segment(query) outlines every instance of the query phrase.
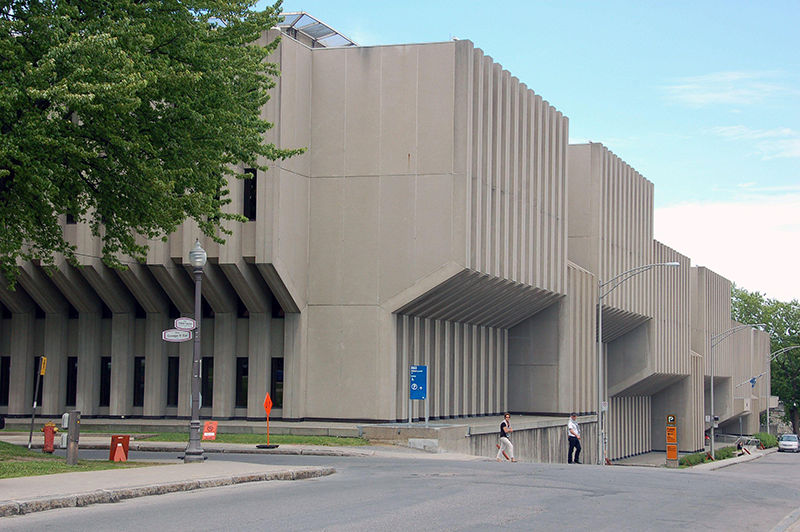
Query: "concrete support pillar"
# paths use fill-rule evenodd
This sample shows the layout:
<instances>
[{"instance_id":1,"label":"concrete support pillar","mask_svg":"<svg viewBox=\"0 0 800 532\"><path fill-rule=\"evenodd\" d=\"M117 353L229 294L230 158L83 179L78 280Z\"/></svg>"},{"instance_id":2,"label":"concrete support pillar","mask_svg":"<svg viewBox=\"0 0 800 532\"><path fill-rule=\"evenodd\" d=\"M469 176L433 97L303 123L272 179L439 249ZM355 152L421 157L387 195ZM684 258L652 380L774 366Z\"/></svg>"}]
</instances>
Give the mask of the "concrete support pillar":
<instances>
[{"instance_id":1,"label":"concrete support pillar","mask_svg":"<svg viewBox=\"0 0 800 532\"><path fill-rule=\"evenodd\" d=\"M214 396L212 414L213 418L229 418L234 416L235 400L237 317L236 313L217 313L213 321L214 327L213 351L214 355Z\"/></svg>"},{"instance_id":2,"label":"concrete support pillar","mask_svg":"<svg viewBox=\"0 0 800 532\"><path fill-rule=\"evenodd\" d=\"M271 347L272 339L271 328L272 322L270 313L250 314L249 320L248 343L249 370L248 383L248 400L247 417L255 419L265 418L266 416L263 406L264 399L267 393L270 393L271 373Z\"/></svg>"},{"instance_id":3,"label":"concrete support pillar","mask_svg":"<svg viewBox=\"0 0 800 532\"><path fill-rule=\"evenodd\" d=\"M284 389L283 418L296 419L305 416L306 406L305 392L307 383L308 343L308 306L300 312L296 313L287 312L284 321Z\"/></svg>"},{"instance_id":4,"label":"concrete support pillar","mask_svg":"<svg viewBox=\"0 0 800 532\"><path fill-rule=\"evenodd\" d=\"M35 315L34 311L29 313L12 313L10 352L11 356L10 369L10 387L8 413L12 415L30 415L33 401L33 375L37 368L34 367Z\"/></svg>"},{"instance_id":5,"label":"concrete support pillar","mask_svg":"<svg viewBox=\"0 0 800 532\"><path fill-rule=\"evenodd\" d=\"M109 408L109 416L128 416L132 413L133 395L135 328L135 312L127 313L114 313L112 319L111 352L112 359L111 374L111 392Z\"/></svg>"},{"instance_id":6,"label":"concrete support pillar","mask_svg":"<svg viewBox=\"0 0 800 532\"><path fill-rule=\"evenodd\" d=\"M88 416L97 415L99 406L100 390L100 369L101 325L102 317L100 311L91 313L80 313L78 323L78 372L76 410L80 411L82 416Z\"/></svg>"},{"instance_id":7,"label":"concrete support pillar","mask_svg":"<svg viewBox=\"0 0 800 532\"><path fill-rule=\"evenodd\" d=\"M170 325L166 315L162 313L148 313L146 318L144 347L145 359L145 380L143 417L163 417L166 413L168 365L167 352L167 343L162 340L160 333ZM191 344L191 342L182 342L186 344Z\"/></svg>"},{"instance_id":8,"label":"concrete support pillar","mask_svg":"<svg viewBox=\"0 0 800 532\"><path fill-rule=\"evenodd\" d=\"M44 385L43 395L42 414L51 415L60 415L65 411L67 376L67 356L69 327L69 317L67 313L46 313L44 333L44 354L47 358L47 364L46 373L43 379Z\"/></svg>"}]
</instances>

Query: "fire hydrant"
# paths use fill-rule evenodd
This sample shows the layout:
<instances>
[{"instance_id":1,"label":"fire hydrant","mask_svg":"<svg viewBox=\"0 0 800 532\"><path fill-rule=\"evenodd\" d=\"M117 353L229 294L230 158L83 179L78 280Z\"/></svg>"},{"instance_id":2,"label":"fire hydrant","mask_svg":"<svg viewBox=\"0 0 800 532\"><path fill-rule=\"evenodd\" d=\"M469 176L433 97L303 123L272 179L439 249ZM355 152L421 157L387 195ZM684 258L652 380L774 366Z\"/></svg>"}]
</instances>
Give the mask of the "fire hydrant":
<instances>
[{"instance_id":1,"label":"fire hydrant","mask_svg":"<svg viewBox=\"0 0 800 532\"><path fill-rule=\"evenodd\" d=\"M55 435L58 431L58 429L54 423L48 421L41 430L44 434L44 441L43 452L50 453L54 453L54 439Z\"/></svg>"}]
</instances>

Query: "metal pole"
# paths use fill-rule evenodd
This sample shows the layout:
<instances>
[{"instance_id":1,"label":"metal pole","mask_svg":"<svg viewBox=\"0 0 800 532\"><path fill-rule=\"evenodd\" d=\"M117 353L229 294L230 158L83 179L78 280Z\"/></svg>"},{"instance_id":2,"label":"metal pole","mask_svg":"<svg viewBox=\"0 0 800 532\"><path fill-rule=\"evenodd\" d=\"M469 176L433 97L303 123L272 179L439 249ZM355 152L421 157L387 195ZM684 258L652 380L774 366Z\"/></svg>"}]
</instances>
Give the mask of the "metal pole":
<instances>
[{"instance_id":1,"label":"metal pole","mask_svg":"<svg viewBox=\"0 0 800 532\"><path fill-rule=\"evenodd\" d=\"M201 281L203 272L202 267L194 269L195 283L195 316L196 328L194 329L193 348L192 383L192 397L190 431L189 445L186 450L184 458L185 463L203 461L204 459L203 450L200 443L200 422L199 417L201 380L200 375L201 359L200 344L202 313L201 306Z\"/></svg>"},{"instance_id":2,"label":"metal pole","mask_svg":"<svg viewBox=\"0 0 800 532\"><path fill-rule=\"evenodd\" d=\"M68 441L66 457L66 465L76 465L78 461L78 455L80 431L80 411L75 410L68 413Z\"/></svg>"},{"instance_id":3,"label":"metal pole","mask_svg":"<svg viewBox=\"0 0 800 532\"><path fill-rule=\"evenodd\" d=\"M30 430L29 435L29 440L27 448L30 450L32 446L32 435L34 426L34 422L36 413L38 396L42 376L41 373L41 369L44 359L40 357L40 362L39 367L37 371L37 376L33 400L32 410L32 414Z\"/></svg>"},{"instance_id":4,"label":"metal pole","mask_svg":"<svg viewBox=\"0 0 800 532\"><path fill-rule=\"evenodd\" d=\"M597 382L598 392L597 415L598 444L597 447L598 457L597 461L598 465L604 465L604 434L602 422L603 381L603 369L602 324L602 280L598 280L598 318L597 359Z\"/></svg>"},{"instance_id":5,"label":"metal pole","mask_svg":"<svg viewBox=\"0 0 800 532\"><path fill-rule=\"evenodd\" d=\"M710 449L712 458L715 458L715 426L714 403L714 345L712 339L711 351L710 349L711 357L711 381L710 385L711 417L711 435L710 442L711 444Z\"/></svg>"},{"instance_id":6,"label":"metal pole","mask_svg":"<svg viewBox=\"0 0 800 532\"><path fill-rule=\"evenodd\" d=\"M425 428L429 428L429 401L426 393L425 404Z\"/></svg>"}]
</instances>

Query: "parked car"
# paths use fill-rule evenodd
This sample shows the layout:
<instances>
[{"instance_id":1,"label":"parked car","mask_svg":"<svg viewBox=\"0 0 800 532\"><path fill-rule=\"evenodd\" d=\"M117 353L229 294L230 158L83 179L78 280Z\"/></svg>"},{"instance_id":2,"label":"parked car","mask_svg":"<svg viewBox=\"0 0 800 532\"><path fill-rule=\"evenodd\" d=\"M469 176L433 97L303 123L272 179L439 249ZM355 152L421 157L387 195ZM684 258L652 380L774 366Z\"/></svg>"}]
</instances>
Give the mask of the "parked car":
<instances>
[{"instance_id":1,"label":"parked car","mask_svg":"<svg viewBox=\"0 0 800 532\"><path fill-rule=\"evenodd\" d=\"M778 445L778 452L800 452L800 445L798 441L798 436L794 434L784 434L779 438Z\"/></svg>"}]
</instances>

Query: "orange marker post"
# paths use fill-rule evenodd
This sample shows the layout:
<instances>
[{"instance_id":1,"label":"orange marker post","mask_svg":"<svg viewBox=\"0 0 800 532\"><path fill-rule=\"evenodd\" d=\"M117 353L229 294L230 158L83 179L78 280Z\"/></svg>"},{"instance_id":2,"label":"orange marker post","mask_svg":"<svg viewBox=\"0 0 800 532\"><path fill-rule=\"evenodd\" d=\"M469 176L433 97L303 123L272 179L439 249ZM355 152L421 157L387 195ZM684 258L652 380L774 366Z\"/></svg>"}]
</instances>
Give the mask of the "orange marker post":
<instances>
[{"instance_id":1,"label":"orange marker post","mask_svg":"<svg viewBox=\"0 0 800 532\"><path fill-rule=\"evenodd\" d=\"M271 445L269 442L269 418L270 414L273 404L271 399L269 393L267 393L264 403L264 407L267 417L267 445L257 445L256 448L269 449L278 447L278 445Z\"/></svg>"}]
</instances>

